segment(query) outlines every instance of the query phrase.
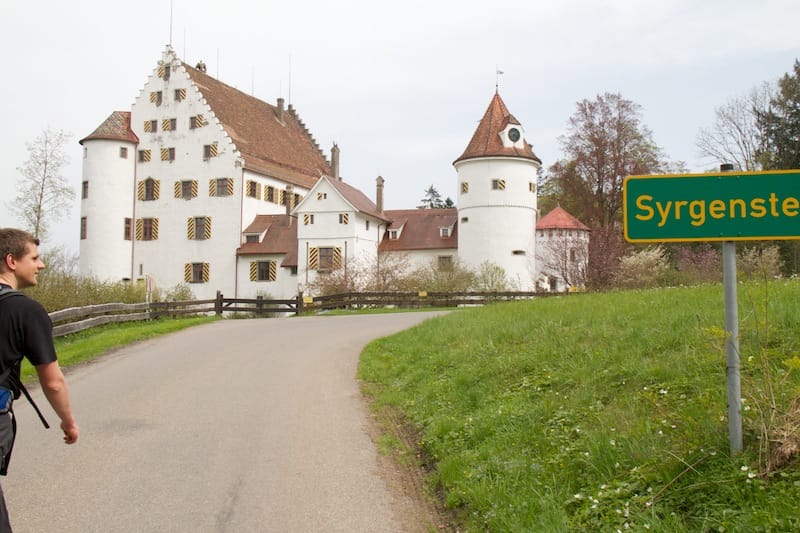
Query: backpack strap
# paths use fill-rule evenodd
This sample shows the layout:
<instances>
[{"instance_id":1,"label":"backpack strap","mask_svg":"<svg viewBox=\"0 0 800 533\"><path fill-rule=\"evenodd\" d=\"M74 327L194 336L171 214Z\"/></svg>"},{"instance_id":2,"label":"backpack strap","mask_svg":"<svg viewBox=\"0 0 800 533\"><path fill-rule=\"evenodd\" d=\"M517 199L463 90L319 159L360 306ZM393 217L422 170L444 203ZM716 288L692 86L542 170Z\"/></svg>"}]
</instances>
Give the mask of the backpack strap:
<instances>
[{"instance_id":1,"label":"backpack strap","mask_svg":"<svg viewBox=\"0 0 800 533\"><path fill-rule=\"evenodd\" d=\"M21 391L34 409L45 428L49 429L50 426L27 389L14 372L13 369L9 369L8 380ZM5 286L0 287L0 302L6 299L14 296L23 295L23 293Z\"/></svg>"}]
</instances>

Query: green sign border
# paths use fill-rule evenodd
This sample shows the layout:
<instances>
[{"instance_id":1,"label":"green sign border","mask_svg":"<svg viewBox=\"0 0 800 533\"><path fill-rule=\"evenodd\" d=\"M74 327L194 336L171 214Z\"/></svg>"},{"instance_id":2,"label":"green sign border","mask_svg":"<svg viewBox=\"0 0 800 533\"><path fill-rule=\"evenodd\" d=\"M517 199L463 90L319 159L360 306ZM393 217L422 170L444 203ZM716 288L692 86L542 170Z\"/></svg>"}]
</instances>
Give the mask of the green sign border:
<instances>
[{"instance_id":1,"label":"green sign border","mask_svg":"<svg viewBox=\"0 0 800 533\"><path fill-rule=\"evenodd\" d=\"M800 214L787 221L788 214L778 221L776 216L755 217L752 213L747 221L740 216L710 217L708 211L712 201L717 201L718 213L738 212L732 207L731 200L745 201L745 209L755 209L751 201L763 198L769 213L769 198L771 194L784 198L796 198L800 202L800 170L782 170L757 172L724 172L701 174L638 175L626 177L623 183L623 219L625 240L632 243L722 241L769 240L785 240L800 239ZM700 212L701 202L704 215L703 223L696 226L691 223L688 204L683 204L680 221L674 220L674 209L671 213L673 220L659 229L653 229L651 223L628 219L643 211L628 203L635 201L630 196L641 198L642 194L652 195L655 203L659 194L663 208L669 200L674 201L696 202L695 214ZM650 206L657 217L661 216L654 206Z\"/></svg>"}]
</instances>

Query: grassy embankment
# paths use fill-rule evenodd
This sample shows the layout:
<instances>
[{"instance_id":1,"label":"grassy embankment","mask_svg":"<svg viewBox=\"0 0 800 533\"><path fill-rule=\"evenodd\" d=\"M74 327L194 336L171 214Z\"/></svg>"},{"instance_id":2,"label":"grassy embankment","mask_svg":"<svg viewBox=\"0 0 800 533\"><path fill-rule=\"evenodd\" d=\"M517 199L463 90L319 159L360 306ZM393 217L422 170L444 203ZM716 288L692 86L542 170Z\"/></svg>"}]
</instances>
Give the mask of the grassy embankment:
<instances>
[{"instance_id":1,"label":"grassy embankment","mask_svg":"<svg viewBox=\"0 0 800 533\"><path fill-rule=\"evenodd\" d=\"M800 531L800 466L795 459L785 464L800 435L800 407L783 419L800 390L798 347L800 343L800 281L739 286L741 358L745 453L731 458L728 442L722 287L713 286L581 295L460 310L367 346L358 372L379 413L388 409L411 424L417 440L405 449L396 435L387 435L383 443L411 462L418 452L429 463L431 487L440 494L465 531ZM778 416L771 418L770 399L775 401ZM774 456L779 440L789 448ZM768 437L777 439L767 451L763 445Z\"/></svg>"},{"instance_id":2,"label":"grassy embankment","mask_svg":"<svg viewBox=\"0 0 800 533\"><path fill-rule=\"evenodd\" d=\"M95 357L113 349L136 342L183 329L218 319L212 316L175 319L161 319L144 322L134 322L105 325L55 339L55 344L59 359L59 364L64 368ZM34 378L35 372L27 360L23 360L22 377L23 382L27 382Z\"/></svg>"}]
</instances>

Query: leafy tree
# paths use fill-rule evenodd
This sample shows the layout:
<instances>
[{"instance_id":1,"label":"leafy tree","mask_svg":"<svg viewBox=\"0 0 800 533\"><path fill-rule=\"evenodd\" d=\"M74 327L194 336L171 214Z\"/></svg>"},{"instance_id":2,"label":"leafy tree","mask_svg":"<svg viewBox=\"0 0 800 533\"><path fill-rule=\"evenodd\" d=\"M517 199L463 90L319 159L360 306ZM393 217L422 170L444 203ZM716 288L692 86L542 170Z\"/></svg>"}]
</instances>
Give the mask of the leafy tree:
<instances>
[{"instance_id":1,"label":"leafy tree","mask_svg":"<svg viewBox=\"0 0 800 533\"><path fill-rule=\"evenodd\" d=\"M732 163L742 171L756 171L762 169L758 156L760 135L756 109L765 109L772 95L773 89L767 82L753 89L747 94L734 97L724 105L716 108L714 122L710 127L701 129L696 140L696 145L701 155L713 161L715 165L722 163Z\"/></svg>"},{"instance_id":2,"label":"leafy tree","mask_svg":"<svg viewBox=\"0 0 800 533\"><path fill-rule=\"evenodd\" d=\"M75 193L65 177L60 172L62 167L70 160L64 151L64 146L72 136L62 131L52 131L48 128L32 142L27 143L29 158L22 167L17 168L24 178L18 181L16 200L6 205L22 221L26 229L36 237L44 240L50 224L59 220L69 212L70 205Z\"/></svg>"},{"instance_id":3,"label":"leafy tree","mask_svg":"<svg viewBox=\"0 0 800 533\"><path fill-rule=\"evenodd\" d=\"M757 154L764 169L792 169L800 167L800 61L795 60L792 73L787 73L778 80L777 90L765 108L756 110L756 120L761 136Z\"/></svg>"},{"instance_id":4,"label":"leafy tree","mask_svg":"<svg viewBox=\"0 0 800 533\"><path fill-rule=\"evenodd\" d=\"M654 142L650 130L640 122L640 106L618 94L605 93L592 100L577 102L576 111L568 120L568 133L558 139L567 157L552 165L549 180L555 180L560 203L591 227L602 227L621 219L623 179L627 176L637 174L650 174L660 172L664 167L661 150Z\"/></svg>"}]
</instances>

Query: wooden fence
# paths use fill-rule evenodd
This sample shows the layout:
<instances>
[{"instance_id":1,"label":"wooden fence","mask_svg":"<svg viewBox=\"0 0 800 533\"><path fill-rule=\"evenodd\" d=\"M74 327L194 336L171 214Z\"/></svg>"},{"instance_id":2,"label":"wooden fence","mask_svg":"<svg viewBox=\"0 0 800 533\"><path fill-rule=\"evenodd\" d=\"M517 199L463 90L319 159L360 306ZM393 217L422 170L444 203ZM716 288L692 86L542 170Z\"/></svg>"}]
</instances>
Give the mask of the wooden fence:
<instances>
[{"instance_id":1,"label":"wooden fence","mask_svg":"<svg viewBox=\"0 0 800 533\"><path fill-rule=\"evenodd\" d=\"M147 320L165 316L174 317L185 315L201 315L213 313L221 317L225 313L240 313L247 316L302 315L339 309L398 308L430 308L476 306L499 302L553 296L559 293L507 292L370 292L348 293L304 298L302 294L290 299L265 299L261 297L252 299L225 298L219 291L214 299L129 304L113 303L66 309L50 313L50 317L54 325L53 332L55 338L104 324Z\"/></svg>"}]
</instances>

